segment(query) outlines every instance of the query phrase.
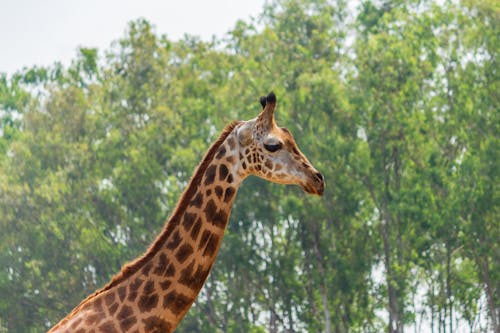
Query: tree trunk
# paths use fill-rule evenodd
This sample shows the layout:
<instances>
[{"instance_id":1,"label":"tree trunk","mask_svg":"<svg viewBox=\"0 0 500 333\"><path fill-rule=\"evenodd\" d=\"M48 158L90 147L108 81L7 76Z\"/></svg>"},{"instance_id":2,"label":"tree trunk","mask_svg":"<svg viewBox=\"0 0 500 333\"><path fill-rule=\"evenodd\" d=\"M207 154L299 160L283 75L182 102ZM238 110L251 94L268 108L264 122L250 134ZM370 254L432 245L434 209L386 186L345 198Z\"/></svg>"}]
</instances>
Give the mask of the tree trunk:
<instances>
[{"instance_id":1,"label":"tree trunk","mask_svg":"<svg viewBox=\"0 0 500 333\"><path fill-rule=\"evenodd\" d=\"M324 284L321 284L321 298L323 307L325 322L325 333L331 333L331 319L326 291Z\"/></svg>"},{"instance_id":2,"label":"tree trunk","mask_svg":"<svg viewBox=\"0 0 500 333\"><path fill-rule=\"evenodd\" d=\"M277 320L275 311L271 307L270 311L270 315L269 330L270 333L277 333Z\"/></svg>"},{"instance_id":3,"label":"tree trunk","mask_svg":"<svg viewBox=\"0 0 500 333\"><path fill-rule=\"evenodd\" d=\"M498 320L497 308L495 305L494 293L493 286L491 281L490 274L488 259L487 257L483 258L478 258L479 264L481 268L483 277L483 281L485 285L489 314L493 330L496 333L500 333L500 328Z\"/></svg>"},{"instance_id":4,"label":"tree trunk","mask_svg":"<svg viewBox=\"0 0 500 333\"><path fill-rule=\"evenodd\" d=\"M388 291L388 296L389 300L388 305L389 318L388 333L402 333L401 320L399 316L398 299L397 291L394 284L394 275L392 270L391 253L391 248L389 236L389 224L386 217L382 222L382 235L384 250L384 263L386 271L386 280Z\"/></svg>"},{"instance_id":5,"label":"tree trunk","mask_svg":"<svg viewBox=\"0 0 500 333\"><path fill-rule=\"evenodd\" d=\"M315 220L311 225L313 235L312 239L313 241L313 245L314 255L317 261L318 269L321 281L320 286L321 299L323 307L324 318L325 322L325 333L331 333L331 318L328 300L328 289L325 284L326 278L323 256L320 249L320 236L318 224Z\"/></svg>"},{"instance_id":6,"label":"tree trunk","mask_svg":"<svg viewBox=\"0 0 500 333\"><path fill-rule=\"evenodd\" d=\"M446 246L446 251L447 255L446 264L446 292L449 315L449 332L453 332L453 300L452 296L451 275L451 260L452 252L450 248L450 246L447 241Z\"/></svg>"}]
</instances>

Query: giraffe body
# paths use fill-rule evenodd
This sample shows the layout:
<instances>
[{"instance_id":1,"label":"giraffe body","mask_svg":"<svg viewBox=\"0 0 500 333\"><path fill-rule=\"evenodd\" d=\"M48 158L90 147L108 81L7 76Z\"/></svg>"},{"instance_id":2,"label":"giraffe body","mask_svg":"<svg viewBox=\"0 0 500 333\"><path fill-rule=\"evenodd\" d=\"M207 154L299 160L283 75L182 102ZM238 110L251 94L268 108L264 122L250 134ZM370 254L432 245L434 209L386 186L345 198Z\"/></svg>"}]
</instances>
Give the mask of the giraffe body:
<instances>
[{"instance_id":1,"label":"giraffe body","mask_svg":"<svg viewBox=\"0 0 500 333\"><path fill-rule=\"evenodd\" d=\"M233 201L240 184L248 176L253 174L278 183L298 184L308 193L322 194L324 187L323 177L316 171L297 147L290 133L285 129L276 127L273 114L276 100L273 93L261 100L264 109L257 118L244 122L235 122L227 126L217 141L211 146L192 177L177 206L160 234L145 254L123 268L106 286L83 301L65 318L51 329L49 333L149 332L168 333L173 331L189 309L200 291L215 261L230 214Z\"/></svg>"}]
</instances>

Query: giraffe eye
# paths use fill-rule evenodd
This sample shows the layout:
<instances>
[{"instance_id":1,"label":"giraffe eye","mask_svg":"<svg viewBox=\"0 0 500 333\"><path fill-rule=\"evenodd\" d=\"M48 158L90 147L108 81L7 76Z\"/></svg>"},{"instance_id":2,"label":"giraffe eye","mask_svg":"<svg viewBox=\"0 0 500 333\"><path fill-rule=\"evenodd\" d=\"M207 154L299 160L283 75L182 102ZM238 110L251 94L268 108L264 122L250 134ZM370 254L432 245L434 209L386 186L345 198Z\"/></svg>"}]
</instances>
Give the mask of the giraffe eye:
<instances>
[{"instance_id":1,"label":"giraffe eye","mask_svg":"<svg viewBox=\"0 0 500 333\"><path fill-rule=\"evenodd\" d=\"M281 149L282 147L282 143L280 142L276 143L268 144L264 144L264 148L269 151L271 152L275 152Z\"/></svg>"}]
</instances>

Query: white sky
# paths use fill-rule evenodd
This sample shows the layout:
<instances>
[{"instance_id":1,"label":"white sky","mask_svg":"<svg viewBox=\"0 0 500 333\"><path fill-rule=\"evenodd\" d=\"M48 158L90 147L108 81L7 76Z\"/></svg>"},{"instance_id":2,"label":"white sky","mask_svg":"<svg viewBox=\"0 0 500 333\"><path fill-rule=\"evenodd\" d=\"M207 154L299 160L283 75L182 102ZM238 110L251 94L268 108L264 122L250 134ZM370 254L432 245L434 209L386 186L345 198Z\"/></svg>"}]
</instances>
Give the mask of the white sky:
<instances>
[{"instance_id":1,"label":"white sky","mask_svg":"<svg viewBox=\"0 0 500 333\"><path fill-rule=\"evenodd\" d=\"M169 39L177 40L185 34L195 35L207 40L214 35L220 37L233 28L238 19L247 20L251 17L257 17L262 11L265 0L118 0L0 0L0 72L11 74L20 69L35 65L49 65L57 61L67 64L74 58L78 47L97 47L101 52L109 47L111 42L123 36L128 22L141 17L145 18L154 25L158 34L166 34Z\"/></svg>"}]
</instances>

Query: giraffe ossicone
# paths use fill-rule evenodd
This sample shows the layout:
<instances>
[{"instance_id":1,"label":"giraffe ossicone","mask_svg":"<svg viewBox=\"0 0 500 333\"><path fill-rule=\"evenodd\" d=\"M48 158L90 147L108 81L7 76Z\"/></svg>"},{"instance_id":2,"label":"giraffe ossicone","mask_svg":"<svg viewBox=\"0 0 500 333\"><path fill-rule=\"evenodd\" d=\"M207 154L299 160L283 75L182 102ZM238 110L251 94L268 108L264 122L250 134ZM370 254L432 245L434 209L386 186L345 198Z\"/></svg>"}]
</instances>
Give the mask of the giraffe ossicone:
<instances>
[{"instance_id":1,"label":"giraffe ossicone","mask_svg":"<svg viewBox=\"0 0 500 333\"><path fill-rule=\"evenodd\" d=\"M191 306L201 289L215 261L227 224L236 193L243 180L252 174L276 183L300 185L307 193L322 195L325 185L323 177L300 151L292 135L287 129L278 127L274 119L276 96L271 93L260 100L263 109L257 117L251 120L235 122L228 125L208 150L183 193L175 209L155 241L143 255L125 266L108 284L85 299L67 316L51 329L50 333L70 332L74 333L155 332L173 332Z\"/></svg>"}]
</instances>

